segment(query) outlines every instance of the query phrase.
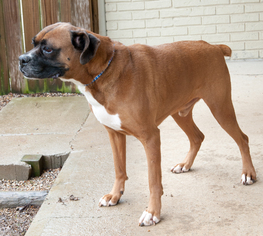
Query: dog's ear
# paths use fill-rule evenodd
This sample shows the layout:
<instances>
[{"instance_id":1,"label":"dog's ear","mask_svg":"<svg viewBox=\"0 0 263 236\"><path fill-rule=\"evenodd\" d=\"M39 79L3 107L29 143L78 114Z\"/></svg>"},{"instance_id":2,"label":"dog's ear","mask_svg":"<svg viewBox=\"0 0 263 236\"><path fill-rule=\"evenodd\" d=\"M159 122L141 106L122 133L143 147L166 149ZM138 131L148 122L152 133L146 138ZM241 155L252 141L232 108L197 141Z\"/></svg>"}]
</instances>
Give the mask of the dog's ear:
<instances>
[{"instance_id":1,"label":"dog's ear","mask_svg":"<svg viewBox=\"0 0 263 236\"><path fill-rule=\"evenodd\" d=\"M75 48L80 51L82 52L80 56L80 63L83 65L89 62L95 55L98 48L100 44L100 40L98 38L91 34L88 34L85 30L75 31L72 30L71 33L71 41L74 47Z\"/></svg>"}]
</instances>

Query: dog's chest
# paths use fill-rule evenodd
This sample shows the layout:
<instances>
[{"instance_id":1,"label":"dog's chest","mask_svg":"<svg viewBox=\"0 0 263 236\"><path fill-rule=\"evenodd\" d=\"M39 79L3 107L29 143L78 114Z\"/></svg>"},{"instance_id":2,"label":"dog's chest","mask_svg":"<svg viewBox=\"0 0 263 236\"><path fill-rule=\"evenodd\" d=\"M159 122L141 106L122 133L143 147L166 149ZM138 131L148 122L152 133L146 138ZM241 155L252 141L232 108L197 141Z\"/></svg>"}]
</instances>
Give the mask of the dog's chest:
<instances>
[{"instance_id":1,"label":"dog's chest","mask_svg":"<svg viewBox=\"0 0 263 236\"><path fill-rule=\"evenodd\" d=\"M122 130L121 127L121 121L118 114L114 114L114 115L108 113L104 106L102 105L95 99L94 98L90 92L86 91L85 86L83 85L78 85L79 90L84 94L89 103L92 107L92 110L95 116L99 122L106 126L111 128L115 130Z\"/></svg>"}]
</instances>

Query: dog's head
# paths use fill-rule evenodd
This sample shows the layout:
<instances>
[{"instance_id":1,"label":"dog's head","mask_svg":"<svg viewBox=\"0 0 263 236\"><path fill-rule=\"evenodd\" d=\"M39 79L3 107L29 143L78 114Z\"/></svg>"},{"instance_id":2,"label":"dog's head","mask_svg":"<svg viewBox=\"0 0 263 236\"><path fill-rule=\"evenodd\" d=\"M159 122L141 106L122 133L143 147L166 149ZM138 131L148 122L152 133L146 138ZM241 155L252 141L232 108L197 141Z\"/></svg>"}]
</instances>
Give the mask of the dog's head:
<instances>
[{"instance_id":1,"label":"dog's head","mask_svg":"<svg viewBox=\"0 0 263 236\"><path fill-rule=\"evenodd\" d=\"M46 27L35 36L32 41L34 48L30 51L24 54L19 57L20 66L20 70L27 78L47 78L70 77L71 73L76 73L80 66L89 62L95 55L100 44L100 40L92 34L85 30L84 29L75 27L68 23L57 23Z\"/></svg>"}]
</instances>

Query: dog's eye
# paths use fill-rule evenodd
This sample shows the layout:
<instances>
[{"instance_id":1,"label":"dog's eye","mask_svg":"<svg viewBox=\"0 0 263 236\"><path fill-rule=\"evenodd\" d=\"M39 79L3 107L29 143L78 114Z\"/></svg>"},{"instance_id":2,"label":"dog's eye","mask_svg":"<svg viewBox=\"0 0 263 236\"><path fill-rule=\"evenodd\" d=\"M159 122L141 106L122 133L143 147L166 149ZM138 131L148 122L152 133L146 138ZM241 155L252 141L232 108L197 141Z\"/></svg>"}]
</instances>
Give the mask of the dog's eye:
<instances>
[{"instance_id":1,"label":"dog's eye","mask_svg":"<svg viewBox=\"0 0 263 236\"><path fill-rule=\"evenodd\" d=\"M54 51L50 48L46 46L45 45L42 49L44 53L49 54L53 52Z\"/></svg>"}]
</instances>

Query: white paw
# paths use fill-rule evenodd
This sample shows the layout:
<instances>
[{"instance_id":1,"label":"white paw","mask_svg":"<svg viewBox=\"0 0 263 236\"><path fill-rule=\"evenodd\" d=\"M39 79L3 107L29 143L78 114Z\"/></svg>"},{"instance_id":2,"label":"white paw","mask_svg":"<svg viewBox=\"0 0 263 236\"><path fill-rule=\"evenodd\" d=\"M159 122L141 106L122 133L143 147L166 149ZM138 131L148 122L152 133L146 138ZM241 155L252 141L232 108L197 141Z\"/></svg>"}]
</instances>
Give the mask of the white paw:
<instances>
[{"instance_id":1,"label":"white paw","mask_svg":"<svg viewBox=\"0 0 263 236\"><path fill-rule=\"evenodd\" d=\"M106 206L107 207L117 205L118 201L117 203L112 203L110 199L110 201L107 201L103 198L101 198L99 202L99 206L101 207L102 206Z\"/></svg>"},{"instance_id":2,"label":"white paw","mask_svg":"<svg viewBox=\"0 0 263 236\"><path fill-rule=\"evenodd\" d=\"M160 222L160 218L159 220L156 216L152 216L152 214L146 211L145 210L139 220L139 226L148 226L158 224L156 223Z\"/></svg>"},{"instance_id":3,"label":"white paw","mask_svg":"<svg viewBox=\"0 0 263 236\"><path fill-rule=\"evenodd\" d=\"M176 173L181 173L189 171L189 169L184 168L186 167L180 167L182 166L179 165L175 166L171 168L171 172Z\"/></svg>"},{"instance_id":4,"label":"white paw","mask_svg":"<svg viewBox=\"0 0 263 236\"><path fill-rule=\"evenodd\" d=\"M250 185L254 183L254 181L250 178L252 177L247 177L244 173L241 178L241 181L243 185Z\"/></svg>"}]
</instances>

